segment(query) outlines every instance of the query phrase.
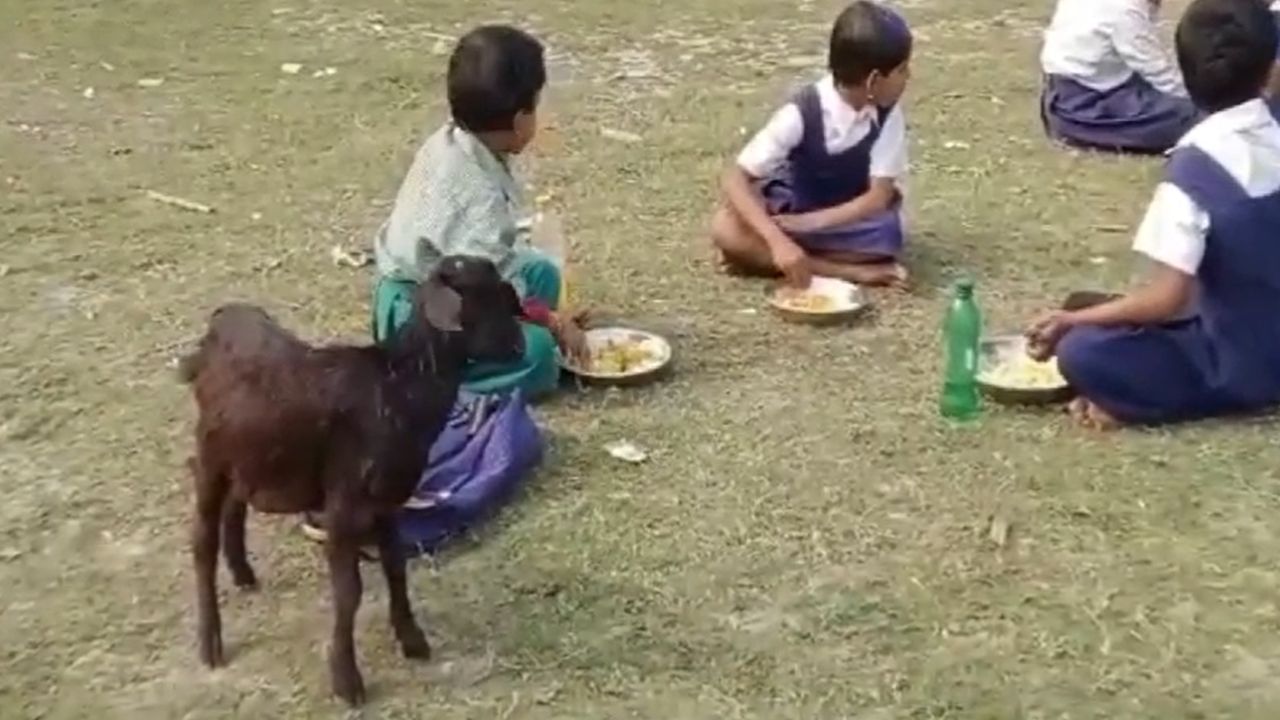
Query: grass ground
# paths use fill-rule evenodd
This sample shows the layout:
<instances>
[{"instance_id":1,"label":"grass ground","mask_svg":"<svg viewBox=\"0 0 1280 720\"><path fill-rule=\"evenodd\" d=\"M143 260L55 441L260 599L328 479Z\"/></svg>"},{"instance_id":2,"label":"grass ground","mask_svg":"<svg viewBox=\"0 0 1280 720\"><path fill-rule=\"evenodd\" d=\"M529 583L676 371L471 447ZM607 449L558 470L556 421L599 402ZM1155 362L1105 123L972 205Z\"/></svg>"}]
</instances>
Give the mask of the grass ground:
<instances>
[{"instance_id":1,"label":"grass ground","mask_svg":"<svg viewBox=\"0 0 1280 720\"><path fill-rule=\"evenodd\" d=\"M380 220L415 144L441 117L440 75L449 37L481 19L517 20L543 35L553 52L548 131L527 166L538 193L553 191L572 233L581 297L667 331L679 345L680 373L668 384L638 392L576 396L541 411L554 436L554 456L522 501L472 544L412 570L411 589L439 653L429 665L410 665L394 654L381 582L371 572L357 640L374 699L364 718L1273 718L1280 714L1280 487L1274 422L1234 423L1096 437L1067 426L1057 414L992 410L975 428L948 429L935 416L944 284L960 272L974 273L991 327L1010 328L1076 286L1117 286L1129 278L1128 239L1159 170L1155 163L1075 156L1047 146L1037 128L1034 51L1050 3L1037 0L917 0L906 7L920 40L911 98L916 291L881 296L877 320L842 333L786 327L759 313L761 287L713 275L701 237L719 166L786 91L819 63L832 2L754 0L455 2L296 0L195 3L0 0L0 468L0 718L328 717L344 714L328 693L323 651L330 616L321 560L284 519L252 519L250 543L266 588L252 597L223 590L230 667L208 673L194 657L184 472L192 409L167 364L218 301L257 300L312 337L364 333L370 277L330 262L331 246L362 247ZM601 446L624 437L652 450L646 466L616 465ZM214 215L193 214L147 200L147 188L216 205ZM1013 524L1002 548L987 537L993 515ZM604 137L601 127L640 133L641 145Z\"/></svg>"}]
</instances>

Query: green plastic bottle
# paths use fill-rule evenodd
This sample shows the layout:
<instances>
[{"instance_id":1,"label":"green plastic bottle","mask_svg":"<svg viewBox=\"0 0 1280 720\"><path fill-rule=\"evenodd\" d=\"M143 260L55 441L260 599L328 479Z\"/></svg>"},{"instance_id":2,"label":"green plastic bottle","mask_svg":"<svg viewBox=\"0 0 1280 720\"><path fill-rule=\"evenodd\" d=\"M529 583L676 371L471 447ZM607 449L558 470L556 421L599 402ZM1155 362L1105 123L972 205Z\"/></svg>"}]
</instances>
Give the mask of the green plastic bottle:
<instances>
[{"instance_id":1,"label":"green plastic bottle","mask_svg":"<svg viewBox=\"0 0 1280 720\"><path fill-rule=\"evenodd\" d=\"M976 379L980 337L982 333L981 316L973 295L974 285L972 280L965 279L956 282L943 327L946 352L946 367L940 406L941 415L946 418L961 421L974 419L981 413L981 401Z\"/></svg>"}]
</instances>

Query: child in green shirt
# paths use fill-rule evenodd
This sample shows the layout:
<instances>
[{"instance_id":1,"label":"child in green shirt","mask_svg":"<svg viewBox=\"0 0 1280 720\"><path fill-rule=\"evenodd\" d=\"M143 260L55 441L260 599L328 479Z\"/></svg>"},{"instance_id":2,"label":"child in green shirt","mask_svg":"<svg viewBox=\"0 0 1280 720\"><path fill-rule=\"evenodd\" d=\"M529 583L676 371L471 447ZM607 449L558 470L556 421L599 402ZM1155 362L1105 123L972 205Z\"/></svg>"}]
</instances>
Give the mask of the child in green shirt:
<instances>
[{"instance_id":1,"label":"child in green shirt","mask_svg":"<svg viewBox=\"0 0 1280 720\"><path fill-rule=\"evenodd\" d=\"M519 188L510 168L510 158L520 153L536 135L537 107L546 79L543 47L536 39L512 26L481 26L460 39L449 61L447 83L451 119L422 144L398 193L391 214L374 241L378 278L374 294L372 322L375 340L383 340L402 325L412 312L412 292L443 256L460 254L488 258L517 290L524 304L525 355L519 362L475 365L467 371L464 388L477 392L493 392L519 388L532 398L554 391L558 380L557 346L576 357L585 350L579 319L559 315L560 269L553 261L530 245Z\"/></svg>"}]
</instances>

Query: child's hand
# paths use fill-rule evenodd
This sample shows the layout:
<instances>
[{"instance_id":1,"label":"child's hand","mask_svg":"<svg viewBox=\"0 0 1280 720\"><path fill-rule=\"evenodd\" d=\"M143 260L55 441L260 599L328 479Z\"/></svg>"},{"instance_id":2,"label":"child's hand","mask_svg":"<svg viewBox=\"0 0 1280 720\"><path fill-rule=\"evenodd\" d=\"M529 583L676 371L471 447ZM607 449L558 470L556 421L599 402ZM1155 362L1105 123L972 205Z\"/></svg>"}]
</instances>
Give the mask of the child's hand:
<instances>
[{"instance_id":1,"label":"child's hand","mask_svg":"<svg viewBox=\"0 0 1280 720\"><path fill-rule=\"evenodd\" d=\"M799 288L808 288L811 278L811 272L807 255L795 242L788 239L785 243L780 243L771 249L771 254L774 264L783 275L788 283Z\"/></svg>"},{"instance_id":2,"label":"child's hand","mask_svg":"<svg viewBox=\"0 0 1280 720\"><path fill-rule=\"evenodd\" d=\"M1062 338L1073 325L1072 317L1070 313L1061 310L1048 313L1042 316L1030 326L1026 332L1026 337L1028 341L1028 354L1037 361L1043 361L1053 356L1057 345Z\"/></svg>"},{"instance_id":3,"label":"child's hand","mask_svg":"<svg viewBox=\"0 0 1280 720\"><path fill-rule=\"evenodd\" d=\"M552 315L551 330L560 348L565 357L576 366L585 369L589 369L591 361L591 355L584 328L590 313L586 310L579 310L570 315L556 314Z\"/></svg>"},{"instance_id":4,"label":"child's hand","mask_svg":"<svg viewBox=\"0 0 1280 720\"><path fill-rule=\"evenodd\" d=\"M828 225L821 211L807 213L778 215L773 218L782 230L791 233L807 233L816 232L826 229Z\"/></svg>"}]
</instances>

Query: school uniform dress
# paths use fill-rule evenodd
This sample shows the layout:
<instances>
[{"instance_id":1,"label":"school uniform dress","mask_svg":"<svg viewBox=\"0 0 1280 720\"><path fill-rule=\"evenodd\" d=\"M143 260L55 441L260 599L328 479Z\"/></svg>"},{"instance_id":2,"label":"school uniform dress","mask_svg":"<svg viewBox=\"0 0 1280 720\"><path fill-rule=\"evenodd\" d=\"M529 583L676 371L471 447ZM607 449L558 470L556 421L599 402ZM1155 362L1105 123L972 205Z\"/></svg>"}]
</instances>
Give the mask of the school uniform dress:
<instances>
[{"instance_id":1,"label":"school uniform dress","mask_svg":"<svg viewBox=\"0 0 1280 720\"><path fill-rule=\"evenodd\" d=\"M378 274L373 295L371 326L375 340L380 342L409 320L413 309L412 298L417 284L425 280L440 259L449 255L468 255L489 259L525 302L532 301L550 310L558 309L562 274L555 263L530 245L526 224L520 222L522 212L521 191L506 162L470 133L449 123L428 138L420 148L399 191L391 213L375 238L375 257ZM463 388L476 393L500 392L518 388L528 397L539 397L558 387L557 342L545 326L524 321L525 354L521 359L506 363L474 363L465 370Z\"/></svg>"},{"instance_id":2,"label":"school uniform dress","mask_svg":"<svg viewBox=\"0 0 1280 720\"><path fill-rule=\"evenodd\" d=\"M1189 99L1180 73L1161 43L1155 20L1155 9L1148 0L1059 0L1053 19L1045 33L1040 62L1046 79L1041 101L1042 119L1048 136L1074 147L1107 151L1157 155L1171 148L1197 121L1198 112Z\"/></svg>"},{"instance_id":3,"label":"school uniform dress","mask_svg":"<svg viewBox=\"0 0 1280 720\"><path fill-rule=\"evenodd\" d=\"M856 111L839 96L833 78L829 75L799 91L790 103L781 108L743 150L736 161L754 179L770 214L800 214L843 204L867 192L872 178L890 178L898 181L899 197L892 208L851 224L815 232L791 233L794 240L808 252L849 252L889 259L899 257L904 246L904 230L901 191L907 168L907 146L902 108L870 106Z\"/></svg>"},{"instance_id":4,"label":"school uniform dress","mask_svg":"<svg viewBox=\"0 0 1280 720\"><path fill-rule=\"evenodd\" d=\"M1067 333L1057 349L1062 374L1083 396L1123 422L1153 424L1264 410L1280 403L1280 105L1259 99L1213 114L1191 131L1172 152L1163 179L1135 239L1136 251L1197 279L1197 301L1189 319L1162 325L1119 327L1080 326Z\"/></svg>"}]
</instances>

